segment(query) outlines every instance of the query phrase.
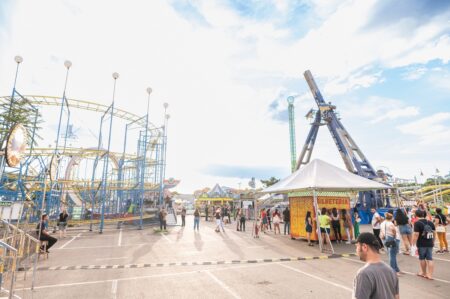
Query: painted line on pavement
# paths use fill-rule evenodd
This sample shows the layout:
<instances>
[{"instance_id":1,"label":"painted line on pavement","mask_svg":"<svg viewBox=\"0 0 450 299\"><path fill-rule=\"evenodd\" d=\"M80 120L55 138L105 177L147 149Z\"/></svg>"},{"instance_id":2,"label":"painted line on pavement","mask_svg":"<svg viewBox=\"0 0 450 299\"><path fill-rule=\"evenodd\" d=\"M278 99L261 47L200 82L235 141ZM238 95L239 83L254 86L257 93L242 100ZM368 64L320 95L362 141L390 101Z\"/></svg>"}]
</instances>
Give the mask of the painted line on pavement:
<instances>
[{"instance_id":1,"label":"painted line on pavement","mask_svg":"<svg viewBox=\"0 0 450 299\"><path fill-rule=\"evenodd\" d=\"M122 243L122 229L120 229L118 240L118 246L120 247Z\"/></svg>"},{"instance_id":2,"label":"painted line on pavement","mask_svg":"<svg viewBox=\"0 0 450 299\"><path fill-rule=\"evenodd\" d=\"M111 257L109 258L96 258L96 260L106 260L121 259L125 259L130 257Z\"/></svg>"},{"instance_id":3,"label":"painted line on pavement","mask_svg":"<svg viewBox=\"0 0 450 299\"><path fill-rule=\"evenodd\" d=\"M445 283L450 284L450 281L445 280L433 277L433 280L430 281L437 281ZM346 260L351 261L356 263L365 264L365 263L361 261L348 258L343 257L345 258L342 259ZM401 270L401 272L402 272L409 275L416 276L417 276L417 273L414 273Z\"/></svg>"},{"instance_id":4,"label":"painted line on pavement","mask_svg":"<svg viewBox=\"0 0 450 299\"><path fill-rule=\"evenodd\" d=\"M321 256L293 257L272 258L258 259L240 260L218 261L210 261L188 262L180 262L158 263L125 264L123 265L92 265L64 266L42 267L37 267L37 271L71 270L83 270L102 269L145 268L151 268L155 267L159 268L163 267L182 266L202 266L211 265L234 264L251 264L281 262L301 261L310 260L322 260L340 258L345 258L357 255L353 253L349 253L347 254L336 254L328 256L326 255ZM20 270L24 271L25 269Z\"/></svg>"},{"instance_id":5,"label":"painted line on pavement","mask_svg":"<svg viewBox=\"0 0 450 299\"><path fill-rule=\"evenodd\" d=\"M118 284L118 280L114 280L112 281L111 292L112 298L115 299L117 298L117 292Z\"/></svg>"},{"instance_id":6,"label":"painted line on pavement","mask_svg":"<svg viewBox=\"0 0 450 299\"><path fill-rule=\"evenodd\" d=\"M354 291L350 288L345 286L328 280L312 274L305 272L293 267L291 267L287 265L279 263L276 264L280 266L289 269L298 273L300 273L307 276L323 282L334 286L345 290L350 292Z\"/></svg>"},{"instance_id":7,"label":"painted line on pavement","mask_svg":"<svg viewBox=\"0 0 450 299\"><path fill-rule=\"evenodd\" d=\"M161 233L161 234L165 240L166 240L170 243L173 243L173 241L168 238L164 233Z\"/></svg>"},{"instance_id":8,"label":"painted line on pavement","mask_svg":"<svg viewBox=\"0 0 450 299\"><path fill-rule=\"evenodd\" d=\"M81 235L81 233L79 233L79 234L75 236L70 240L64 244L60 247L57 249L64 249L64 247L65 247L70 243L75 240L75 239Z\"/></svg>"},{"instance_id":9,"label":"painted line on pavement","mask_svg":"<svg viewBox=\"0 0 450 299\"><path fill-rule=\"evenodd\" d=\"M232 296L233 298L240 299L241 297L232 291L231 288L222 281L220 280L213 274L209 271L205 270L207 271L203 271L209 276L220 286Z\"/></svg>"}]
</instances>

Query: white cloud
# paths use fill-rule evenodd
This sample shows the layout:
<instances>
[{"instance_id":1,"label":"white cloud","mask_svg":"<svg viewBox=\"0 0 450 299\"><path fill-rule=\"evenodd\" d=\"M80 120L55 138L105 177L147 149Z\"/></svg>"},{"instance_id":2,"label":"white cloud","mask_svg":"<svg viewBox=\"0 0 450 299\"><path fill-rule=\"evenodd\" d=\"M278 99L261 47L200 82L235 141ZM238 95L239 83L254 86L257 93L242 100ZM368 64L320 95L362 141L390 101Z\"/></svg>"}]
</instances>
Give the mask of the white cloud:
<instances>
[{"instance_id":1,"label":"white cloud","mask_svg":"<svg viewBox=\"0 0 450 299\"><path fill-rule=\"evenodd\" d=\"M432 145L437 147L446 145L450 144L450 112L440 112L403 125L398 126L397 129L404 134L413 135L417 137L419 142L424 145Z\"/></svg>"},{"instance_id":2,"label":"white cloud","mask_svg":"<svg viewBox=\"0 0 450 299\"><path fill-rule=\"evenodd\" d=\"M399 108L387 111L388 112L384 113L377 118L374 119L370 122L374 124L379 123L384 120L393 120L404 117L408 117L415 116L419 115L419 111L418 107L408 106L409 107Z\"/></svg>"},{"instance_id":3,"label":"white cloud","mask_svg":"<svg viewBox=\"0 0 450 299\"><path fill-rule=\"evenodd\" d=\"M373 96L364 101L352 99L345 101L339 108L339 112L346 118L361 118L366 120L372 124L376 124L386 120L395 120L401 118L410 117L419 115L419 108L415 106L408 106L402 101L395 99Z\"/></svg>"},{"instance_id":4,"label":"white cloud","mask_svg":"<svg viewBox=\"0 0 450 299\"><path fill-rule=\"evenodd\" d=\"M412 68L408 69L406 73L403 74L403 78L407 80L416 80L420 78L425 75L428 70L426 67L415 67L417 68Z\"/></svg>"}]
</instances>

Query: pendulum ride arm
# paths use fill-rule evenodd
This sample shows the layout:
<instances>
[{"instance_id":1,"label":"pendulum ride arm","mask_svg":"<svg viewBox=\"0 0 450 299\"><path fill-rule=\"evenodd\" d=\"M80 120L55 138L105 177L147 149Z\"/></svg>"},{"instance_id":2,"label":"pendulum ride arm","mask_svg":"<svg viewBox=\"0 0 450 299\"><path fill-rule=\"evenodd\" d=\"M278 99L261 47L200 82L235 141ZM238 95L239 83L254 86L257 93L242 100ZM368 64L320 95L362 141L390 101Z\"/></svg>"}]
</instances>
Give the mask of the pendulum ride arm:
<instances>
[{"instance_id":1,"label":"pendulum ride arm","mask_svg":"<svg viewBox=\"0 0 450 299\"><path fill-rule=\"evenodd\" d=\"M316 115L316 119L312 126L305 145L303 149L299 160L297 164L297 168L308 162L312 151L317 133L321 120L325 122L339 151L348 171L370 179L376 178L377 176L376 172L340 121L334 111L336 107L325 102L318 88L310 71L308 70L303 73L317 104L319 109ZM306 154L306 162L303 161Z\"/></svg>"},{"instance_id":2,"label":"pendulum ride arm","mask_svg":"<svg viewBox=\"0 0 450 299\"><path fill-rule=\"evenodd\" d=\"M297 170L303 165L305 165L309 163L314 146L316 138L318 133L319 127L321 124L321 115L320 111L318 111L315 116L315 121L311 124L311 128L308 135L305 143L303 147L299 158L297 162L296 169Z\"/></svg>"}]
</instances>

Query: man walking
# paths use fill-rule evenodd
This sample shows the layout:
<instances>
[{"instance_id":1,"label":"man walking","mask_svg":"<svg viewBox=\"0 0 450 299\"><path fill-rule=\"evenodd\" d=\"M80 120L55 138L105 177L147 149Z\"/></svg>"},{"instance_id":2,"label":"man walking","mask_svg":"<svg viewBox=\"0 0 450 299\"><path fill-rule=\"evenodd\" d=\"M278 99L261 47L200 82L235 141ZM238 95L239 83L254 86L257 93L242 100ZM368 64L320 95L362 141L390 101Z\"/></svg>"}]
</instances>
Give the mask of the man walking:
<instances>
[{"instance_id":1,"label":"man walking","mask_svg":"<svg viewBox=\"0 0 450 299\"><path fill-rule=\"evenodd\" d=\"M380 238L380 233L381 227L380 227L382 220L381 216L379 214L376 210L375 208L371 208L371 213L373 214L371 223L372 225L373 232L377 239L381 247L379 248L382 249L384 248L383 243Z\"/></svg>"},{"instance_id":2,"label":"man walking","mask_svg":"<svg viewBox=\"0 0 450 299\"><path fill-rule=\"evenodd\" d=\"M418 219L414 225L414 232L413 237L412 244L416 244L419 253L420 271L417 275L431 280L434 268L434 265L432 260L432 256L434 244L434 240L436 239L436 232L434 224L430 220L425 219L426 215L426 211L418 209L415 214Z\"/></svg>"},{"instance_id":3,"label":"man walking","mask_svg":"<svg viewBox=\"0 0 450 299\"><path fill-rule=\"evenodd\" d=\"M399 282L396 273L387 265L381 261L379 250L381 247L377 237L371 233L366 232L359 235L359 236L356 242L356 252L360 259L367 263L360 269L359 269L354 279L353 294L352 298L357 299L399 299Z\"/></svg>"},{"instance_id":4,"label":"man walking","mask_svg":"<svg viewBox=\"0 0 450 299\"><path fill-rule=\"evenodd\" d=\"M290 234L290 212L289 207L285 207L287 208L283 211L284 229L284 235L286 235L286 230L288 235Z\"/></svg>"},{"instance_id":5,"label":"man walking","mask_svg":"<svg viewBox=\"0 0 450 299\"><path fill-rule=\"evenodd\" d=\"M166 227L166 219L167 213L164 208L161 208L159 215L160 224L160 228L161 232L164 228L164 230L168 229Z\"/></svg>"},{"instance_id":6,"label":"man walking","mask_svg":"<svg viewBox=\"0 0 450 299\"><path fill-rule=\"evenodd\" d=\"M181 225L183 228L185 225L186 209L183 205L181 213L182 224Z\"/></svg>"}]
</instances>

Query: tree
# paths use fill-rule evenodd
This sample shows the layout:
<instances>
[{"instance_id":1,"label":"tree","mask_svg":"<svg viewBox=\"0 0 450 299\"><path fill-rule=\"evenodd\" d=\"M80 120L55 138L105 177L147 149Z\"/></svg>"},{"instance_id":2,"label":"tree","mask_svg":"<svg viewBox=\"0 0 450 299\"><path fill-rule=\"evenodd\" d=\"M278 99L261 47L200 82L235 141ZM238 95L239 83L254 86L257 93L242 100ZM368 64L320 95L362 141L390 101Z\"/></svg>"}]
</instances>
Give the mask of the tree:
<instances>
[{"instance_id":1,"label":"tree","mask_svg":"<svg viewBox=\"0 0 450 299\"><path fill-rule=\"evenodd\" d=\"M28 145L33 146L37 144L36 140L42 138L37 133L38 130L42 128L38 126L42 122L41 115L38 109L31 105L27 99L22 97L16 97L11 104L11 102L7 101L0 103L0 122L1 126L0 137L0 145L3 149L6 145L5 142L8 137L10 129L16 124L22 124L28 132ZM33 135L33 129L34 131L34 138Z\"/></svg>"},{"instance_id":2,"label":"tree","mask_svg":"<svg viewBox=\"0 0 450 299\"><path fill-rule=\"evenodd\" d=\"M281 180L274 177L271 177L267 180L260 180L261 182L264 186L266 188L275 184Z\"/></svg>"}]
</instances>

